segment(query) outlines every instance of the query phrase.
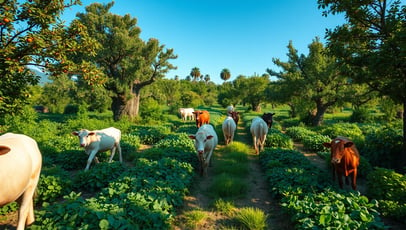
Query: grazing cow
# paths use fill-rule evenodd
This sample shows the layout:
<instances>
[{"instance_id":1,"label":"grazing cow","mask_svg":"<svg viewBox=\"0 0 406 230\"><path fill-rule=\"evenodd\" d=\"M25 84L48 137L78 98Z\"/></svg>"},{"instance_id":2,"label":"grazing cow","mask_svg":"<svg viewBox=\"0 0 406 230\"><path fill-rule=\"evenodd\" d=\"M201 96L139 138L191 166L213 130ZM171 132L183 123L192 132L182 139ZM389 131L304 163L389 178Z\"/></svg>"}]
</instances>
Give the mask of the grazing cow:
<instances>
[{"instance_id":1,"label":"grazing cow","mask_svg":"<svg viewBox=\"0 0 406 230\"><path fill-rule=\"evenodd\" d=\"M225 143L225 145L227 145L233 141L236 128L236 124L232 117L231 116L227 116L227 117L222 124L222 129L224 137Z\"/></svg>"},{"instance_id":2,"label":"grazing cow","mask_svg":"<svg viewBox=\"0 0 406 230\"><path fill-rule=\"evenodd\" d=\"M218 137L212 125L208 124L205 124L200 127L195 135L189 135L190 138L194 140L194 143L200 165L200 174L203 175L203 174L207 175L207 168L211 161L211 158L212 154L218 143Z\"/></svg>"},{"instance_id":3,"label":"grazing cow","mask_svg":"<svg viewBox=\"0 0 406 230\"><path fill-rule=\"evenodd\" d=\"M111 162L114 156L116 149L118 150L120 162L122 162L122 156L120 144L121 135L121 131L113 127L100 130L91 131L84 129L77 131L72 132L72 134L79 137L80 146L85 148L85 151L89 156L85 170L86 171L88 170L93 159L96 163L100 163L95 155L99 152L104 152L110 150L111 152L111 156L109 162Z\"/></svg>"},{"instance_id":4,"label":"grazing cow","mask_svg":"<svg viewBox=\"0 0 406 230\"><path fill-rule=\"evenodd\" d=\"M21 134L6 133L0 137L0 207L15 201L19 204L17 230L23 230L26 224L29 225L35 221L34 213L33 196L39 180L42 163L42 157L36 141L29 137Z\"/></svg>"},{"instance_id":5,"label":"grazing cow","mask_svg":"<svg viewBox=\"0 0 406 230\"><path fill-rule=\"evenodd\" d=\"M342 176L345 175L345 181L348 186L349 183L348 176L351 175L352 184L351 185L354 191L356 188L357 168L359 165L360 157L357 149L354 143L347 138L343 137L338 137L329 142L323 143L324 146L331 149L331 161L333 168L333 180L335 180L335 174L337 174L338 180L339 185L342 190L343 188L343 181Z\"/></svg>"},{"instance_id":6,"label":"grazing cow","mask_svg":"<svg viewBox=\"0 0 406 230\"><path fill-rule=\"evenodd\" d=\"M273 115L276 113L265 113L260 117L255 117L252 121L250 128L250 131L252 135L253 139L253 143L256 154L260 154L258 153L263 150L266 139L267 134L272 125L273 120L272 122Z\"/></svg>"},{"instance_id":7,"label":"grazing cow","mask_svg":"<svg viewBox=\"0 0 406 230\"><path fill-rule=\"evenodd\" d=\"M239 117L239 112L233 111L229 113L231 114L229 115L228 116L232 115L231 116L235 122L235 123L237 126L239 121L240 115Z\"/></svg>"},{"instance_id":8,"label":"grazing cow","mask_svg":"<svg viewBox=\"0 0 406 230\"><path fill-rule=\"evenodd\" d=\"M185 121L189 119L189 120L193 120L194 118L194 113L193 115L194 109L192 108L180 108L179 110L181 117L182 120Z\"/></svg>"},{"instance_id":9,"label":"grazing cow","mask_svg":"<svg viewBox=\"0 0 406 230\"><path fill-rule=\"evenodd\" d=\"M197 128L199 128L204 124L209 124L210 119L210 115L208 111L204 110L202 111L198 110L193 112L195 114L196 124Z\"/></svg>"}]
</instances>

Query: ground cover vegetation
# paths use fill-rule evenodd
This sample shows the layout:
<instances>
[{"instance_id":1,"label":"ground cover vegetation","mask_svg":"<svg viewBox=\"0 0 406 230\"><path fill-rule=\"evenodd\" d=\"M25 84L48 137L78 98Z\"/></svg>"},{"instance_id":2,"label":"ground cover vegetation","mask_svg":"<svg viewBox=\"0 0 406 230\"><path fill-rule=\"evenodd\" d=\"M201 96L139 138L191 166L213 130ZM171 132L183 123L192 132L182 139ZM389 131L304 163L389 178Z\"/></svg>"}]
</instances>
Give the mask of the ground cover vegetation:
<instances>
[{"instance_id":1,"label":"ground cover vegetation","mask_svg":"<svg viewBox=\"0 0 406 230\"><path fill-rule=\"evenodd\" d=\"M230 69L225 68L219 73L224 82L216 85L196 67L183 80L176 76L172 79L163 77L173 67L170 61L176 58L173 50L165 48L157 39L141 40L135 18L111 14L109 10L113 4L93 4L68 25L62 25L58 19L63 10L78 1L22 1L2 1L0 11L1 48L4 52L0 55L0 133L10 132L21 133L31 136L39 143L44 162L36 199L37 221L31 228L70 226L74 229L138 228L168 229L195 177L196 157L191 143L186 134L196 133L194 122L181 122L177 111L181 106L208 110L212 116L210 122L220 135L225 107L231 104L239 108L244 126L248 129L251 119L263 112L276 112L274 125L267 135L266 150L259 158L269 180L272 194L279 198L298 228L383 228L380 216L404 221L406 212L405 199L405 95L405 56L401 45L404 37L405 7L400 1L379 1L361 2L355 7L345 1L319 1L319 6L328 14L342 13L346 14L347 24L328 31L326 46L317 37L310 43L308 55L298 54L292 41L288 43L287 61L272 60L281 70L268 69L263 75L246 76L238 75L232 81ZM365 194L343 192L328 181L318 169L309 169L308 164L294 148L294 142L301 142L305 150L316 152L328 163L329 155L321 144L339 135L351 137L361 153L360 177L365 178L367 186ZM87 172L82 172L87 158L70 132L83 128L100 129L111 126L118 128L123 132L122 145L125 164L107 164L108 153L99 154L100 163ZM226 197L233 196L214 184L212 189L219 192L217 206L234 216ZM258 210L247 209L232 221L231 226L243 226L248 216ZM218 184L228 180L244 194L244 184L231 182L233 176L220 176L228 172L218 172ZM33 69L27 67L36 67L49 76L47 84L38 85L39 78ZM13 203L0 208L1 215L16 211L17 205ZM231 156L237 160L244 155L230 147ZM196 219L205 218L197 213L191 213ZM141 152L144 146L152 147ZM271 75L278 78L271 82Z\"/></svg>"}]
</instances>

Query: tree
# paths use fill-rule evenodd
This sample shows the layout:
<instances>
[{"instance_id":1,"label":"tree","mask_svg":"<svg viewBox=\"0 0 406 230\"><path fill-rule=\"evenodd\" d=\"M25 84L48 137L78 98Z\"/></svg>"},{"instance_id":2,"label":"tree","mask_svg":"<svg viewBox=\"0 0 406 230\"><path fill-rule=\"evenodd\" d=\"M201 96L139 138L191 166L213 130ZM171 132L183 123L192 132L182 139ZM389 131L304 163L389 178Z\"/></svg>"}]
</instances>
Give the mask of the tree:
<instances>
[{"instance_id":1,"label":"tree","mask_svg":"<svg viewBox=\"0 0 406 230\"><path fill-rule=\"evenodd\" d=\"M67 28L59 18L64 9L71 6L79 3L79 1L70 0L66 5L64 0L46 1L22 1L10 0L0 2L0 46L1 50L0 59L0 117L5 114L15 114L19 112L24 105L28 102L27 98L29 95L28 86L37 84L39 80L29 68L39 68L43 71L51 75L56 76L63 74L75 73L79 75L86 76L90 81L94 78L88 73L97 73L95 66L82 62L73 63L67 57L73 53L84 51L90 56L95 54L96 42L88 36L83 25L78 22L73 23ZM87 73L83 72L86 68Z\"/></svg>"},{"instance_id":2,"label":"tree","mask_svg":"<svg viewBox=\"0 0 406 230\"><path fill-rule=\"evenodd\" d=\"M354 81L365 83L370 87L383 95L389 96L395 103L399 103L403 105L403 112L406 108L406 51L405 47L406 27L406 6L401 4L400 0L389 1L385 0L357 1L345 0L318 0L319 8L323 9L323 15L333 14L344 14L346 19L346 23L337 27L332 30L328 30L326 34L327 41L327 45L332 53L337 57L339 62L347 68L347 73ZM406 117L403 115L403 151L399 160L404 166L406 161Z\"/></svg>"},{"instance_id":3,"label":"tree","mask_svg":"<svg viewBox=\"0 0 406 230\"><path fill-rule=\"evenodd\" d=\"M204 77L204 82L205 80L206 84L208 84L210 80L210 75L206 74Z\"/></svg>"},{"instance_id":4,"label":"tree","mask_svg":"<svg viewBox=\"0 0 406 230\"><path fill-rule=\"evenodd\" d=\"M315 126L321 125L325 113L328 108L340 102L349 91L347 78L341 74L335 63L335 58L327 54L326 50L321 42L316 38L309 46L309 52L308 56L302 55L298 55L290 41L288 46L289 52L289 61L285 63L277 59L273 59L274 63L278 66L282 68L282 72L277 72L267 69L268 73L279 78L281 90L292 102L293 97L301 99L298 102L302 104L309 105L304 118L305 120L310 119L311 124Z\"/></svg>"},{"instance_id":5,"label":"tree","mask_svg":"<svg viewBox=\"0 0 406 230\"><path fill-rule=\"evenodd\" d=\"M192 78L193 76L193 81L197 81L197 80L201 75L200 69L197 67L193 67L195 68L192 68L190 75Z\"/></svg>"},{"instance_id":6,"label":"tree","mask_svg":"<svg viewBox=\"0 0 406 230\"><path fill-rule=\"evenodd\" d=\"M266 95L265 91L270 83L269 75L265 74L261 76L256 76L246 77L241 75L234 81L234 85L239 95L236 97L240 98L243 104L250 104L252 110L256 112L261 112L261 103L266 102Z\"/></svg>"},{"instance_id":7,"label":"tree","mask_svg":"<svg viewBox=\"0 0 406 230\"><path fill-rule=\"evenodd\" d=\"M112 93L112 104L111 106L115 122L125 116L131 119L137 116L139 112L140 94L141 90L145 87L164 77L169 70L177 68L168 62L178 57L173 54L173 49L167 49L156 39L150 39L145 42L139 37L140 33L140 28L136 26L137 20L129 15L121 16L108 12L115 2L111 2L107 4L94 3L86 7L86 12L77 14L77 20L86 25L89 34L101 44L96 57L89 57L84 54L76 58L88 60L100 67L108 78L107 82L103 86Z\"/></svg>"},{"instance_id":8,"label":"tree","mask_svg":"<svg viewBox=\"0 0 406 230\"><path fill-rule=\"evenodd\" d=\"M224 82L230 79L231 78L231 74L229 70L226 68L225 68L221 71L220 76L221 78Z\"/></svg>"}]
</instances>

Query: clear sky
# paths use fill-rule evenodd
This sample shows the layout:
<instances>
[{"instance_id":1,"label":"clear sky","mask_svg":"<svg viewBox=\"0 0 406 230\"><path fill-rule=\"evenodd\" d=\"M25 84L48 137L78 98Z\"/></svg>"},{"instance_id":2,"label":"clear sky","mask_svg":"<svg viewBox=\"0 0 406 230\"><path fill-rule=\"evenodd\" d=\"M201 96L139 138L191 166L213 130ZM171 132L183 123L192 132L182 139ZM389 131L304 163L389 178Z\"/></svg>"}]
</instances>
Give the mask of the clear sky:
<instances>
[{"instance_id":1,"label":"clear sky","mask_svg":"<svg viewBox=\"0 0 406 230\"><path fill-rule=\"evenodd\" d=\"M146 41L150 38L156 38L167 48L173 48L178 58L170 62L179 68L169 72L166 77L172 79L177 75L181 79L185 79L194 67L198 67L203 75L210 75L211 80L217 83L222 83L220 76L221 69L228 68L231 74L231 82L239 75L251 76L265 74L267 68L277 70L271 58L280 58L283 62L287 60L287 46L290 40L300 54L308 54L308 45L318 36L324 43L325 28L333 28L344 23L343 17L330 15L326 17L322 17L322 12L317 7L317 0L116 0L111 12L120 15L130 14L133 18L137 18L137 23L141 30L141 38ZM62 18L68 22L75 17L77 12L84 12L84 7L94 2L106 3L111 2L104 0L100 1L82 0L82 6L76 6L66 10Z\"/></svg>"}]
</instances>

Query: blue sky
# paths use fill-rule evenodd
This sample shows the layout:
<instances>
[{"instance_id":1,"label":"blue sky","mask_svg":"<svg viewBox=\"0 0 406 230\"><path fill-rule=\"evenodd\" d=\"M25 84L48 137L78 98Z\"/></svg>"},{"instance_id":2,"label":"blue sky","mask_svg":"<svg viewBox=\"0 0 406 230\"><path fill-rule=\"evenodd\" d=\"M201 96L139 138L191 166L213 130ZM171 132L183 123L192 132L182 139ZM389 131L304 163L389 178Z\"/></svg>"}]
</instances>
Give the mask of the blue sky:
<instances>
[{"instance_id":1,"label":"blue sky","mask_svg":"<svg viewBox=\"0 0 406 230\"><path fill-rule=\"evenodd\" d=\"M271 58L277 58L287 61L287 46L290 40L300 54L308 54L308 46L317 36L324 42L325 28L333 28L344 23L343 17L330 15L326 18L317 7L317 0L116 0L111 12L120 15L130 14L133 18L137 18L138 25L141 29L141 39L157 38L166 48L173 48L178 58L170 62L179 68L169 72L166 77L172 79L177 75L182 79L186 78L194 67L198 67L203 75L210 75L211 80L217 83L222 83L220 76L221 69L229 68L232 81L239 75L251 76L266 73L266 68L277 69ZM75 17L77 12L84 12L84 7L94 2L106 3L111 1L102 1L82 0L82 6L76 6L66 10L62 18L68 22Z\"/></svg>"}]
</instances>

